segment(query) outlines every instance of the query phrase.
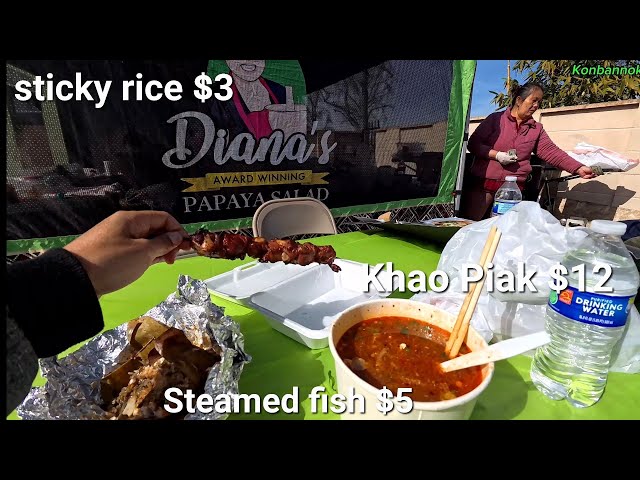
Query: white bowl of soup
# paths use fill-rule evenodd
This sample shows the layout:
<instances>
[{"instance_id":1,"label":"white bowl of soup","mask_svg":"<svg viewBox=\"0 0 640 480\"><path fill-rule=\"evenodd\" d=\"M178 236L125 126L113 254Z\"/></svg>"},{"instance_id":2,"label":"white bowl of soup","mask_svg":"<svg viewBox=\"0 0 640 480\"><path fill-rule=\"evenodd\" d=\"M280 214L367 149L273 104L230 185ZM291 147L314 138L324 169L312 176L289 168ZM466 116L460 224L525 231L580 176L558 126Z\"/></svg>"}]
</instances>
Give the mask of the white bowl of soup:
<instances>
[{"instance_id":1,"label":"white bowl of soup","mask_svg":"<svg viewBox=\"0 0 640 480\"><path fill-rule=\"evenodd\" d=\"M456 320L454 316L429 304L401 299L381 299L358 304L342 312L330 328L329 347L336 366L337 391L347 399L356 399L343 402L349 408L341 415L343 419L463 420L470 418L478 397L488 387L494 372L494 363L445 373L439 369L439 364L448 359L444 353L444 347ZM468 333L459 355L487 347L487 342L470 326Z\"/></svg>"}]
</instances>

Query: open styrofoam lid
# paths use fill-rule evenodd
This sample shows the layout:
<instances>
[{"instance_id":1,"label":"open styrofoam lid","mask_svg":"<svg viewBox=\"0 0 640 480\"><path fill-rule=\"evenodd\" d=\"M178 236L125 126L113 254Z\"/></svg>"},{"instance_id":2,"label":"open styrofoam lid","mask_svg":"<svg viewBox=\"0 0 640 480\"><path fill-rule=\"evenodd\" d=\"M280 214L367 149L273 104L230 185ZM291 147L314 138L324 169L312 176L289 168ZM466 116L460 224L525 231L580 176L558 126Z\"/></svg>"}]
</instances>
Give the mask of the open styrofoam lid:
<instances>
[{"instance_id":1,"label":"open styrofoam lid","mask_svg":"<svg viewBox=\"0 0 640 480\"><path fill-rule=\"evenodd\" d=\"M393 284L390 291L378 291L371 285L367 284L367 264L345 260L336 259L335 263L341 267L340 273L335 273L325 266L306 271L297 277L286 281L273 288L255 294L249 299L249 303L271 318L280 320L285 328L289 328L311 339L326 337L330 326L340 313L353 305L375 298L381 298L387 296L399 286L399 279L384 271L379 272L377 276L383 286Z\"/></svg>"},{"instance_id":2,"label":"open styrofoam lid","mask_svg":"<svg viewBox=\"0 0 640 480\"><path fill-rule=\"evenodd\" d=\"M315 266L302 266L293 264L275 263L262 263L254 261L217 276L205 281L205 283L212 292L236 299L245 299L258 292L263 291L283 281L291 278Z\"/></svg>"},{"instance_id":3,"label":"open styrofoam lid","mask_svg":"<svg viewBox=\"0 0 640 480\"><path fill-rule=\"evenodd\" d=\"M390 290L378 291L372 283L367 282L370 265L343 259L336 259L334 263L342 269L336 273L326 265L314 264L303 266L289 264L252 262L205 281L210 290L214 293L231 298L259 311L278 325L276 329L285 332L294 338L304 338L306 343L327 338L330 326L340 313L350 306L374 298L384 298L400 286L400 279L383 270L376 275L383 287Z\"/></svg>"}]
</instances>

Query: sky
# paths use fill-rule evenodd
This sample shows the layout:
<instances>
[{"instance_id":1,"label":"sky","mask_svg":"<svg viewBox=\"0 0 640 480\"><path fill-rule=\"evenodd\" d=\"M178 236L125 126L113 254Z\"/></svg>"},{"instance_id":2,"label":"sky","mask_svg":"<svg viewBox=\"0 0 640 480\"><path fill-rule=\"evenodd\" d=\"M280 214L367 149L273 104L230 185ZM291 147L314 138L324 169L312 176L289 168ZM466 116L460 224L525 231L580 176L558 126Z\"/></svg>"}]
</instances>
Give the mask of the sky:
<instances>
[{"instance_id":1,"label":"sky","mask_svg":"<svg viewBox=\"0 0 640 480\"><path fill-rule=\"evenodd\" d=\"M507 60L478 60L477 63L476 73L472 95L471 117L485 116L495 111L497 105L490 103L493 96L490 91L504 91L504 84L507 74ZM512 77L522 82L522 77L511 70ZM511 60L511 65L512 69L516 60Z\"/></svg>"}]
</instances>

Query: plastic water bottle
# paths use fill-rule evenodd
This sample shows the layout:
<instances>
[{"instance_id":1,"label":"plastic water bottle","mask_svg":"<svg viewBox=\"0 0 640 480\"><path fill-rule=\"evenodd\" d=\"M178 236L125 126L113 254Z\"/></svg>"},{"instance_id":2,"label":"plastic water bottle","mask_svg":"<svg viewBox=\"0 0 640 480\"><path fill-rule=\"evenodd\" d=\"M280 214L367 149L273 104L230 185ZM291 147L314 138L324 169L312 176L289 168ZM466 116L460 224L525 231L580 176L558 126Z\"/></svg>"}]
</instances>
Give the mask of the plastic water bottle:
<instances>
[{"instance_id":1,"label":"plastic water bottle","mask_svg":"<svg viewBox=\"0 0 640 480\"><path fill-rule=\"evenodd\" d=\"M640 283L640 277L634 261L620 238L626 232L626 223L595 219L591 223L589 236L573 251L567 253L561 263L568 269L568 287L559 293L552 290L546 312L546 329L551 338L551 343L537 349L532 362L531 378L537 389L550 398L556 400L566 399L574 407L589 407L600 400L606 385L612 351L621 338ZM613 288L611 293L597 293L593 291L608 275L604 269L593 269L598 262L611 265L611 277L601 286ZM572 268L584 263L585 275L584 292L579 292L579 273L572 272Z\"/></svg>"},{"instance_id":2,"label":"plastic water bottle","mask_svg":"<svg viewBox=\"0 0 640 480\"><path fill-rule=\"evenodd\" d=\"M507 176L504 183L502 185L496 192L492 209L492 217L502 215L508 211L517 204L522 201L522 194L516 182L518 177L512 176Z\"/></svg>"}]
</instances>

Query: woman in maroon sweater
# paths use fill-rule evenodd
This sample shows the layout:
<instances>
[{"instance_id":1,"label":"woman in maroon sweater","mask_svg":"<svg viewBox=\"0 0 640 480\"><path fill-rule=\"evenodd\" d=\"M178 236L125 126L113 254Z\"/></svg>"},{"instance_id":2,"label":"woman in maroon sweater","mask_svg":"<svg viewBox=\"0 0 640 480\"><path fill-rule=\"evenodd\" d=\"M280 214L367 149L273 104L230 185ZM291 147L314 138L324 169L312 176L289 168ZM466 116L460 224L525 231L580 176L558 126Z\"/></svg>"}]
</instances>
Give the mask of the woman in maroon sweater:
<instances>
[{"instance_id":1,"label":"woman in maroon sweater","mask_svg":"<svg viewBox=\"0 0 640 480\"><path fill-rule=\"evenodd\" d=\"M495 193L504 181L506 176L516 176L519 188L523 190L525 181L532 170L530 159L532 152L546 162L573 174L578 174L583 178L591 178L595 176L591 168L576 161L553 143L541 124L532 119L532 115L538 109L543 97L542 87L534 83L526 83L518 88L513 97L511 107L502 112L497 112L490 115L480 124L469 139L468 148L475 158L462 193L461 215L470 220L481 220L490 216Z\"/></svg>"}]
</instances>

